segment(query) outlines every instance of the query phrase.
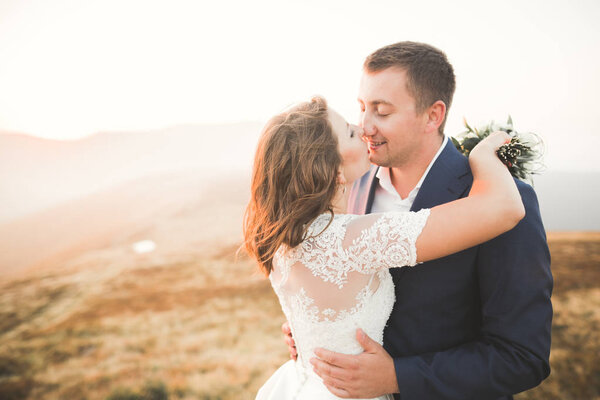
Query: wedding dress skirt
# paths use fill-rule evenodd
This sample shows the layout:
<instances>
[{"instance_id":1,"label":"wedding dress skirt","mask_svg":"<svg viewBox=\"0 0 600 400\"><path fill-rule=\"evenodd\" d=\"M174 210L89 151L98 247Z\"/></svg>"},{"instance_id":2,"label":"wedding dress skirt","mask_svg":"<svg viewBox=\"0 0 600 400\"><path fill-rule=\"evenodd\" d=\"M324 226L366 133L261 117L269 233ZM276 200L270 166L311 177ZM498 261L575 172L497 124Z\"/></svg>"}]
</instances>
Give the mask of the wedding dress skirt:
<instances>
[{"instance_id":1,"label":"wedding dress skirt","mask_svg":"<svg viewBox=\"0 0 600 400\"><path fill-rule=\"evenodd\" d=\"M284 400L288 399L305 400L334 400L341 399L327 390L318 376L309 376L305 381L302 372L297 369L298 363L290 359L278 369L267 381L258 392L256 400ZM394 400L392 395L376 397L376 400Z\"/></svg>"},{"instance_id":2,"label":"wedding dress skirt","mask_svg":"<svg viewBox=\"0 0 600 400\"><path fill-rule=\"evenodd\" d=\"M290 326L298 352L298 358L296 362L290 360L278 369L259 390L256 400L335 400L340 399L327 390L320 377L314 372L310 361L318 347L345 354L360 354L363 350L356 338L356 331L359 327L373 340L382 345L384 328L392 310L395 299L395 291L389 268L416 265L416 242L429 215L429 209L414 212L371 214L362 216L345 214L339 215L322 214L314 220L306 230L305 240L293 249L280 248L274 257L272 270L269 278ZM376 398L380 400L394 399L389 395Z\"/></svg>"}]
</instances>

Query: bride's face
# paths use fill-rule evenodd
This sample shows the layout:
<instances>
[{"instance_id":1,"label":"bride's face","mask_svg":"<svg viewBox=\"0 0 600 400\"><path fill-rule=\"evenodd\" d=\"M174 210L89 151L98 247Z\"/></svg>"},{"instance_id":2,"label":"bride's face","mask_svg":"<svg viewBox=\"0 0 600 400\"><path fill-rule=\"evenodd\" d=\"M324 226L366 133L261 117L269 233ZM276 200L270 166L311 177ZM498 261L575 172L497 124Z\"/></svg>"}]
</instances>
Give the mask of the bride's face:
<instances>
[{"instance_id":1,"label":"bride's face","mask_svg":"<svg viewBox=\"0 0 600 400\"><path fill-rule=\"evenodd\" d=\"M362 130L359 126L350 124L338 113L332 109L328 109L328 118L331 124L334 133L337 137L338 141L338 149L342 157L342 165L343 173L347 183L351 183L366 173L369 169L370 165L367 146L362 140Z\"/></svg>"}]
</instances>

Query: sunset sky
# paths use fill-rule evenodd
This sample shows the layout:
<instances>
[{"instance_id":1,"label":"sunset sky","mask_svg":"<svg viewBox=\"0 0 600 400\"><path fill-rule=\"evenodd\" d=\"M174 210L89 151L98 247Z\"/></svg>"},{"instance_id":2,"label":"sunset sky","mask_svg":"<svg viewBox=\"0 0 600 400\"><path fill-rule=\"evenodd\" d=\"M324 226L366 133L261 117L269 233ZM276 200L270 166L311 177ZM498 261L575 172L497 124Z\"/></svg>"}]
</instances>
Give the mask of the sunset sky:
<instances>
[{"instance_id":1,"label":"sunset sky","mask_svg":"<svg viewBox=\"0 0 600 400\"><path fill-rule=\"evenodd\" d=\"M358 107L356 99L362 61L366 55L381 46L402 40L425 41L445 51L456 71L457 89L445 132L452 135L461 131L463 118L476 125L490 119L504 120L510 112L518 130L539 132L547 144L546 165L555 170L600 170L597 154L600 144L597 104L600 91L600 4L597 0L559 1L364 1L156 1L0 0L0 132L19 132L52 139L77 139L97 132L155 129L174 125L265 120L291 103L320 93L351 122L357 122Z\"/></svg>"}]
</instances>

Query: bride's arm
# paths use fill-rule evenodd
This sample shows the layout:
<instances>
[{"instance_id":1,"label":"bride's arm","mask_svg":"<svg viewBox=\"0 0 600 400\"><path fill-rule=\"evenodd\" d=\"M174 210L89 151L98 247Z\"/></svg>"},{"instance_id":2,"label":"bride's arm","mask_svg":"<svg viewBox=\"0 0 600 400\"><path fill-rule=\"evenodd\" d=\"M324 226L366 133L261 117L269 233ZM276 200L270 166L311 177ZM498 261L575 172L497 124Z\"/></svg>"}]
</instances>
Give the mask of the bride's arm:
<instances>
[{"instance_id":1,"label":"bride's arm","mask_svg":"<svg viewBox=\"0 0 600 400\"><path fill-rule=\"evenodd\" d=\"M505 132L497 132L492 134L473 149L469 158L474 179L473 184L468 197L417 212L390 212L366 215L355 218L349 225L343 244L350 256L348 263L352 269L365 273L371 273L379 269L413 265L417 263L443 257L485 242L513 228L523 218L525 213L523 204L515 182L509 172L496 155L496 150L503 144L509 141L510 137Z\"/></svg>"},{"instance_id":2,"label":"bride's arm","mask_svg":"<svg viewBox=\"0 0 600 400\"><path fill-rule=\"evenodd\" d=\"M432 208L427 221L416 242L417 261L422 262L446 256L487 241L513 228L525 215L525 210L514 180L507 169L496 155L496 150L503 144L509 141L510 137L505 132L495 132L478 144L470 153L469 160L474 180L468 197Z\"/></svg>"}]
</instances>

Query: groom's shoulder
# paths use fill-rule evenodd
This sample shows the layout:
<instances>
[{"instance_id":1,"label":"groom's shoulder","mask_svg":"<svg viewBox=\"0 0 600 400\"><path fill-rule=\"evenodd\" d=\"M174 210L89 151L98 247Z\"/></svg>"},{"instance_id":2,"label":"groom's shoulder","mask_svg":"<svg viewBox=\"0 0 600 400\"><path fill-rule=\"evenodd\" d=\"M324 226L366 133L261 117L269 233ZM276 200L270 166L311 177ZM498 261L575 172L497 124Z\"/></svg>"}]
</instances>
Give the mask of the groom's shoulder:
<instances>
[{"instance_id":1,"label":"groom's shoulder","mask_svg":"<svg viewBox=\"0 0 600 400\"><path fill-rule=\"evenodd\" d=\"M533 209L535 209L539 214L539 204L537 195L533 187L529 184L519 179L514 178L515 181L523 202L527 211Z\"/></svg>"},{"instance_id":2,"label":"groom's shoulder","mask_svg":"<svg viewBox=\"0 0 600 400\"><path fill-rule=\"evenodd\" d=\"M519 179L513 178L519 191L525 210L525 216L514 228L507 232L488 242L493 247L496 242L504 245L509 242L514 243L516 241L527 247L532 251L537 248L542 249L536 245L542 243L546 243L546 237L544 225L542 219L537 196L533 187L529 184Z\"/></svg>"},{"instance_id":3,"label":"groom's shoulder","mask_svg":"<svg viewBox=\"0 0 600 400\"><path fill-rule=\"evenodd\" d=\"M530 184L520 179L513 177L513 179L521 196L523 202L526 208L533 209L537 210L537 213L539 213L539 204L537 195L533 186ZM466 167L468 171L468 176L472 183L472 173L467 159L466 163ZM466 158L460 154L460 157L463 157L466 161ZM468 195L468 193L465 194Z\"/></svg>"}]
</instances>

